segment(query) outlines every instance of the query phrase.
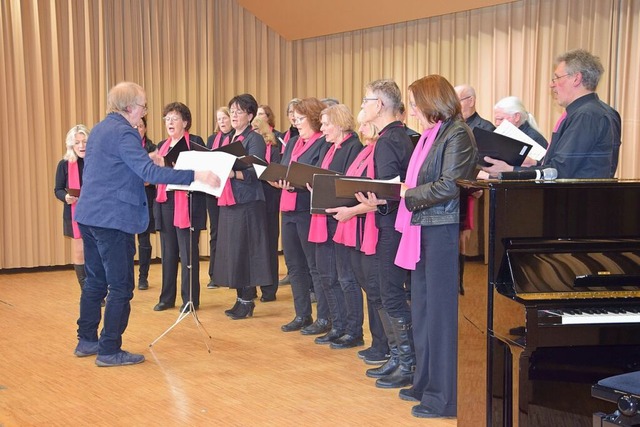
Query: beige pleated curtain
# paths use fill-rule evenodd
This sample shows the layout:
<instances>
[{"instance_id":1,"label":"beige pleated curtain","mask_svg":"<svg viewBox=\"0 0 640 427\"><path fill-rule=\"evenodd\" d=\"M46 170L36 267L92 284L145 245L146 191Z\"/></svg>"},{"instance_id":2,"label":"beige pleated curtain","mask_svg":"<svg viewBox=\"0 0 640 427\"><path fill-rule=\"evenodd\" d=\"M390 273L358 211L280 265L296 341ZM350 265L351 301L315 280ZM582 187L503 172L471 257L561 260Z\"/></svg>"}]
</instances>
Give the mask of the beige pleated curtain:
<instances>
[{"instance_id":1,"label":"beige pleated curtain","mask_svg":"<svg viewBox=\"0 0 640 427\"><path fill-rule=\"evenodd\" d=\"M547 137L562 110L555 106L548 87L556 54L581 46L600 56L606 70L597 93L622 114L623 140L618 176L622 178L640 178L640 87L638 72L640 65L640 0L526 0L467 12L298 41L286 41L231 0L0 0L0 124L2 131L0 213L0 269L70 264L69 242L62 236L62 204L53 195L55 167L64 153L64 135L74 125L81 122L91 127L104 117L106 92L121 80L136 81L147 89L149 106L149 137L157 142L167 136L160 114L165 103L179 100L189 106L193 115L192 132L205 138L214 131L214 111L238 93L253 93L260 103L270 104L278 116L277 128L286 129L285 107L290 97L336 97L358 113L365 83L378 78L394 78L403 90L414 80L431 73L441 73L454 84L468 83L476 87L478 110L485 118L492 119L492 106L498 99L512 94L521 97ZM208 254L208 233L201 233L201 253ZM309 25L321 25L313 20L313 12L309 10ZM409 125L417 129L417 123L410 118Z\"/></svg>"}]
</instances>

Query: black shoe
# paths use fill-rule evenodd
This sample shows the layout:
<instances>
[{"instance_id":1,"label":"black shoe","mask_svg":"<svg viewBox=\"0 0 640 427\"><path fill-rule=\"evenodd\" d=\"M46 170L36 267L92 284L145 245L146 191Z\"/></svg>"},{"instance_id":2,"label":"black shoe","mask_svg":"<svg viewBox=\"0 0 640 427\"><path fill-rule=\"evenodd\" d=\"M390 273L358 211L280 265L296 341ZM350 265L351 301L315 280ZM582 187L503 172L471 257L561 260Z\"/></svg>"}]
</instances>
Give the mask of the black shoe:
<instances>
[{"instance_id":1,"label":"black shoe","mask_svg":"<svg viewBox=\"0 0 640 427\"><path fill-rule=\"evenodd\" d=\"M152 309L155 311L162 311L175 307L175 304L170 304L162 302L160 302Z\"/></svg>"},{"instance_id":2,"label":"black shoe","mask_svg":"<svg viewBox=\"0 0 640 427\"><path fill-rule=\"evenodd\" d=\"M199 306L194 304L189 304L185 311L185 306L186 308L187 304L182 304L180 308L180 312L190 312L193 307L194 310L198 310L199 308Z\"/></svg>"},{"instance_id":3,"label":"black shoe","mask_svg":"<svg viewBox=\"0 0 640 427\"><path fill-rule=\"evenodd\" d=\"M235 303L231 309L229 309L225 310L225 315L226 315L230 317L237 311L241 303L239 298L238 297Z\"/></svg>"},{"instance_id":4,"label":"black shoe","mask_svg":"<svg viewBox=\"0 0 640 427\"><path fill-rule=\"evenodd\" d=\"M331 329L329 332L324 335L315 338L314 341L317 344L329 344L333 342L339 338L344 335L344 333L335 329Z\"/></svg>"},{"instance_id":5,"label":"black shoe","mask_svg":"<svg viewBox=\"0 0 640 427\"><path fill-rule=\"evenodd\" d=\"M362 358L365 364L372 365L381 365L385 363L389 359L390 355L388 352L386 353L375 348L371 347L369 349L358 351L358 357Z\"/></svg>"},{"instance_id":6,"label":"black shoe","mask_svg":"<svg viewBox=\"0 0 640 427\"><path fill-rule=\"evenodd\" d=\"M245 319L251 317L252 317L255 307L255 303L251 300L249 301L240 301L240 305L236 311L229 316L233 320Z\"/></svg>"},{"instance_id":7,"label":"black shoe","mask_svg":"<svg viewBox=\"0 0 640 427\"><path fill-rule=\"evenodd\" d=\"M207 289L218 289L219 287L216 283L215 285L211 279L207 285Z\"/></svg>"},{"instance_id":8,"label":"black shoe","mask_svg":"<svg viewBox=\"0 0 640 427\"><path fill-rule=\"evenodd\" d=\"M436 413L427 407L421 404L413 406L411 413L414 417L423 418L451 418L455 415L445 415Z\"/></svg>"},{"instance_id":9,"label":"black shoe","mask_svg":"<svg viewBox=\"0 0 640 427\"><path fill-rule=\"evenodd\" d=\"M276 301L276 296L265 296L263 295L260 299L261 302L271 302Z\"/></svg>"},{"instance_id":10,"label":"black shoe","mask_svg":"<svg viewBox=\"0 0 640 427\"><path fill-rule=\"evenodd\" d=\"M372 378L381 378L386 376L394 372L398 367L400 362L398 356L392 354L390 358L382 365L377 368L371 368L366 371L366 376Z\"/></svg>"},{"instance_id":11,"label":"black shoe","mask_svg":"<svg viewBox=\"0 0 640 427\"><path fill-rule=\"evenodd\" d=\"M317 319L314 323L308 326L301 329L301 334L306 335L318 335L326 333L330 331L331 327L331 322L327 319Z\"/></svg>"},{"instance_id":12,"label":"black shoe","mask_svg":"<svg viewBox=\"0 0 640 427\"><path fill-rule=\"evenodd\" d=\"M402 389L399 391L399 395L400 399L407 401L416 402L420 402L420 397L422 396L418 396L416 391L411 387L409 388Z\"/></svg>"},{"instance_id":13,"label":"black shoe","mask_svg":"<svg viewBox=\"0 0 640 427\"><path fill-rule=\"evenodd\" d=\"M150 287L149 286L147 278L139 278L138 285L138 289L141 290L146 290Z\"/></svg>"},{"instance_id":14,"label":"black shoe","mask_svg":"<svg viewBox=\"0 0 640 427\"><path fill-rule=\"evenodd\" d=\"M290 284L290 278L289 274L288 274L278 281L279 286L280 285L286 285Z\"/></svg>"},{"instance_id":15,"label":"black shoe","mask_svg":"<svg viewBox=\"0 0 640 427\"><path fill-rule=\"evenodd\" d=\"M313 320L310 315L305 317L296 316L292 321L280 327L283 332L289 332L296 331L300 330L305 327L312 324Z\"/></svg>"},{"instance_id":16,"label":"black shoe","mask_svg":"<svg viewBox=\"0 0 640 427\"><path fill-rule=\"evenodd\" d=\"M364 341L362 336L355 336L348 334L346 334L334 341L330 344L330 348L335 349L344 349L351 348L364 345Z\"/></svg>"}]
</instances>

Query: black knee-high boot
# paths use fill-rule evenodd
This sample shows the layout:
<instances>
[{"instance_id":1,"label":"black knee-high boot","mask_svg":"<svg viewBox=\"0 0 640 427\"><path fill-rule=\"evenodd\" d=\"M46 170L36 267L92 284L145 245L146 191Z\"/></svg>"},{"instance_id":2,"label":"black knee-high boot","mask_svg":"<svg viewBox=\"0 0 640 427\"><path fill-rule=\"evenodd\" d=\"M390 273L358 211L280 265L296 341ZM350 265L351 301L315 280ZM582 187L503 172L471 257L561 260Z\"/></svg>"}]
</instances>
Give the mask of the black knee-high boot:
<instances>
[{"instance_id":1,"label":"black knee-high boot","mask_svg":"<svg viewBox=\"0 0 640 427\"><path fill-rule=\"evenodd\" d=\"M381 308L378 312L387 338L390 351L390 358L381 367L369 369L365 372L367 376L373 378L382 378L394 372L398 367L400 362L396 336L391 320L385 310Z\"/></svg>"},{"instance_id":2,"label":"black knee-high boot","mask_svg":"<svg viewBox=\"0 0 640 427\"><path fill-rule=\"evenodd\" d=\"M149 288L148 281L148 276L150 265L152 249L151 247L139 247L139 270L138 289L145 290Z\"/></svg>"},{"instance_id":3,"label":"black knee-high boot","mask_svg":"<svg viewBox=\"0 0 640 427\"><path fill-rule=\"evenodd\" d=\"M398 318L390 317L397 342L398 355L399 359L399 365L392 373L376 380L376 387L383 388L398 388L407 386L412 384L416 361L413 340L411 321L403 318Z\"/></svg>"},{"instance_id":4,"label":"black knee-high boot","mask_svg":"<svg viewBox=\"0 0 640 427\"><path fill-rule=\"evenodd\" d=\"M85 283L86 277L85 269L84 268L84 264L73 264L77 279L81 289L83 288Z\"/></svg>"}]
</instances>

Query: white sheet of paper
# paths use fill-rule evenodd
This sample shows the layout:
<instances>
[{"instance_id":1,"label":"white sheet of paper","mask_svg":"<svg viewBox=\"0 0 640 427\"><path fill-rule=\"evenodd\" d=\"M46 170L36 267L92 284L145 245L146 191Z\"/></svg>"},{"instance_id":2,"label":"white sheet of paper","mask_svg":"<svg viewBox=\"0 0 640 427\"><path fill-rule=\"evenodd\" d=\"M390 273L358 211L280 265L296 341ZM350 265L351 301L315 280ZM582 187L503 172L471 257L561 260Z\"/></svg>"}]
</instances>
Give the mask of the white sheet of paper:
<instances>
[{"instance_id":1,"label":"white sheet of paper","mask_svg":"<svg viewBox=\"0 0 640 427\"><path fill-rule=\"evenodd\" d=\"M257 164L253 164L253 166L256 172L258 179L266 169L268 167Z\"/></svg>"},{"instance_id":2,"label":"white sheet of paper","mask_svg":"<svg viewBox=\"0 0 640 427\"><path fill-rule=\"evenodd\" d=\"M214 188L208 185L198 182L193 182L189 185L179 185L171 184L167 186L167 190L177 190L196 191L203 192L218 197L220 196L235 162L236 157L228 153L218 152L182 151L179 156L173 169L188 170L209 170L216 174L220 179L220 187Z\"/></svg>"},{"instance_id":3,"label":"white sheet of paper","mask_svg":"<svg viewBox=\"0 0 640 427\"><path fill-rule=\"evenodd\" d=\"M517 140L533 146L529 152L527 156L539 161L546 155L546 149L539 144L507 120L503 120L501 124L496 128L494 132Z\"/></svg>"}]
</instances>

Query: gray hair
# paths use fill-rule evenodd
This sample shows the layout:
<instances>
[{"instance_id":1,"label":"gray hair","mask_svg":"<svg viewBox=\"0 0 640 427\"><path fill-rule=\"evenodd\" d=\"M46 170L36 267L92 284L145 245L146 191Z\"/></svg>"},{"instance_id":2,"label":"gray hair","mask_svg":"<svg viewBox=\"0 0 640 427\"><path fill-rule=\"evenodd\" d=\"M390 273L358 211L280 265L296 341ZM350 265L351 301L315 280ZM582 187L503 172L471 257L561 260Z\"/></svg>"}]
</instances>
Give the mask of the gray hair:
<instances>
[{"instance_id":1,"label":"gray hair","mask_svg":"<svg viewBox=\"0 0 640 427\"><path fill-rule=\"evenodd\" d=\"M75 138L77 134L83 134L87 138L88 138L90 131L84 124L79 124L72 127L68 132L65 139L66 150L67 150L62 159L72 162L77 162L78 157L73 148L75 144Z\"/></svg>"},{"instance_id":2,"label":"gray hair","mask_svg":"<svg viewBox=\"0 0 640 427\"><path fill-rule=\"evenodd\" d=\"M582 76L582 84L588 91L595 91L599 82L600 78L604 71L600 58L583 49L575 49L558 56L556 59L556 65L565 62L567 73L572 75L579 72Z\"/></svg>"},{"instance_id":3,"label":"gray hair","mask_svg":"<svg viewBox=\"0 0 640 427\"><path fill-rule=\"evenodd\" d=\"M397 115L400 109L400 105L402 101L402 94L396 82L390 79L379 79L381 80L376 80L366 85L365 89L372 92L381 99L383 105L383 109L389 109L393 115Z\"/></svg>"},{"instance_id":4,"label":"gray hair","mask_svg":"<svg viewBox=\"0 0 640 427\"><path fill-rule=\"evenodd\" d=\"M506 114L513 115L517 113L521 114L521 119L517 126L521 126L525 121L529 122L530 126L537 130L538 130L538 126L536 121L533 115L527 111L522 102L518 97L514 96L510 96L501 99L495 104L494 109L499 109L503 110Z\"/></svg>"},{"instance_id":5,"label":"gray hair","mask_svg":"<svg viewBox=\"0 0 640 427\"><path fill-rule=\"evenodd\" d=\"M141 101L145 94L144 89L138 84L131 82L121 82L114 86L109 92L107 96L107 113L117 112L120 113L128 110L128 108Z\"/></svg>"}]
</instances>

